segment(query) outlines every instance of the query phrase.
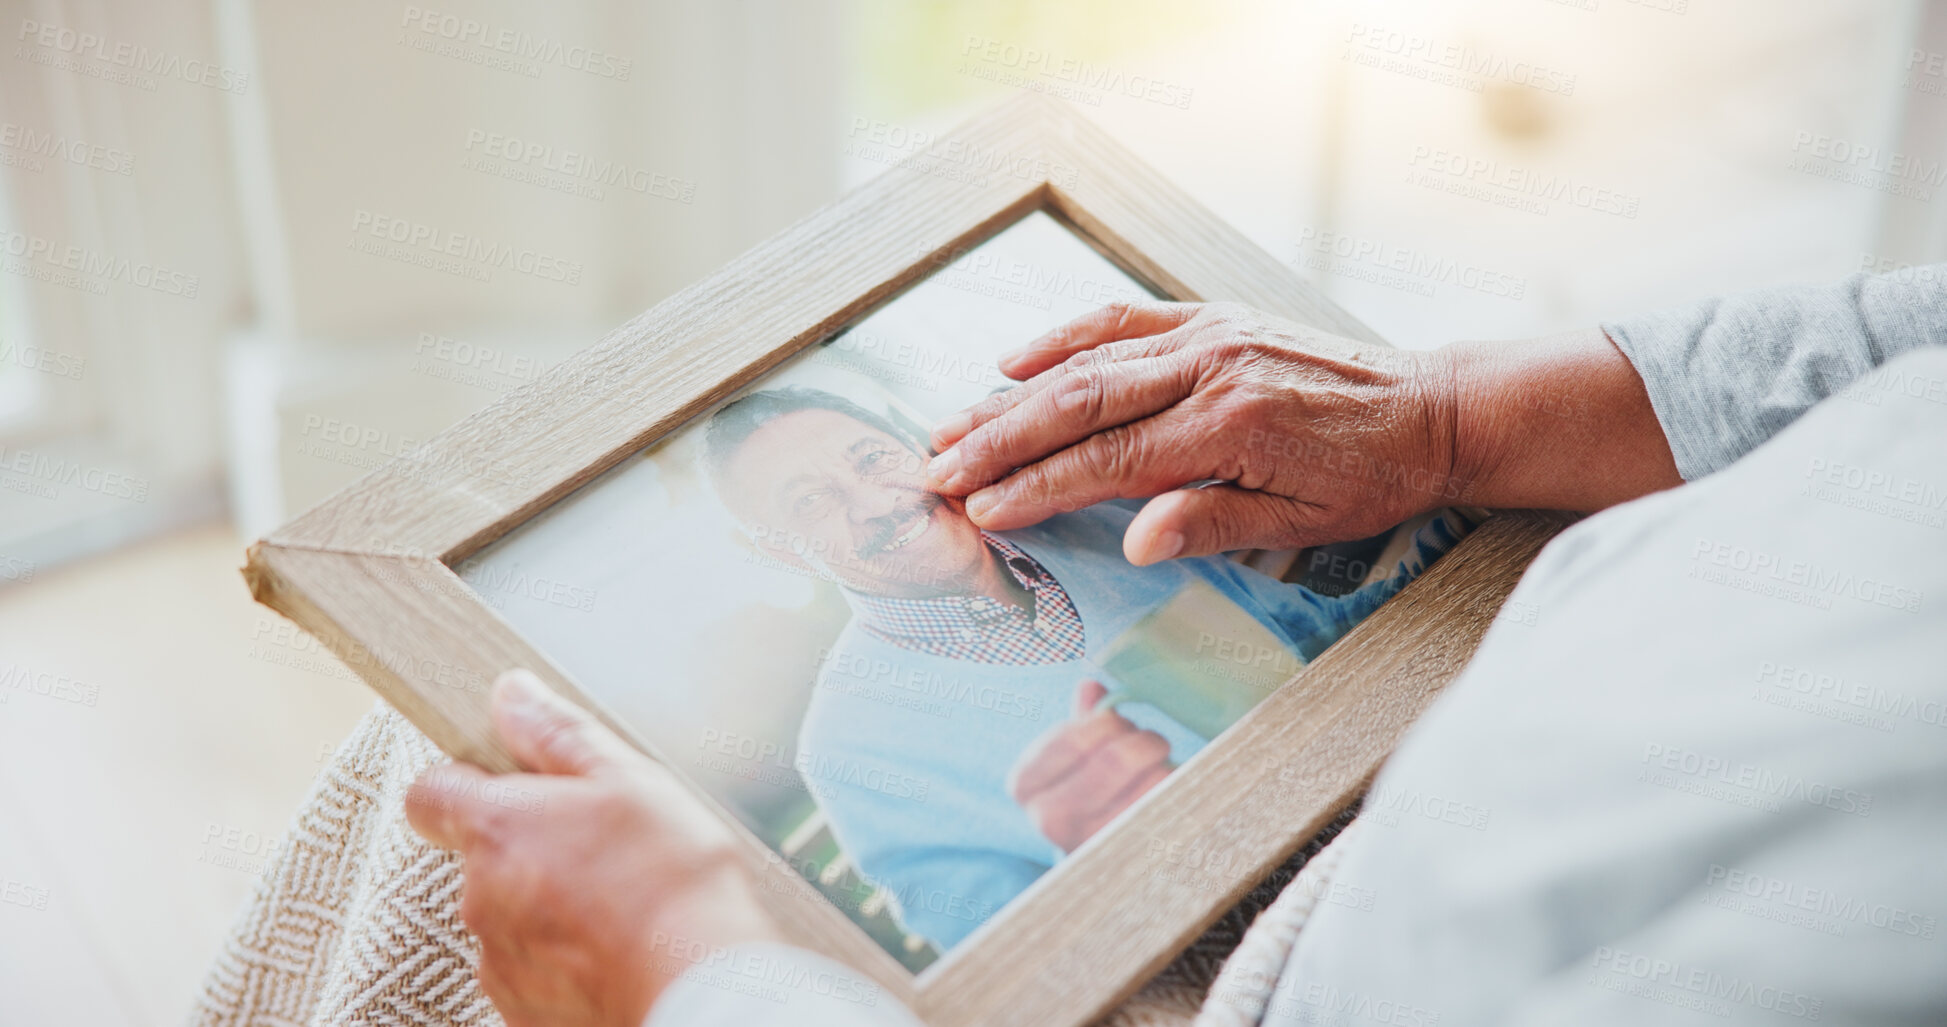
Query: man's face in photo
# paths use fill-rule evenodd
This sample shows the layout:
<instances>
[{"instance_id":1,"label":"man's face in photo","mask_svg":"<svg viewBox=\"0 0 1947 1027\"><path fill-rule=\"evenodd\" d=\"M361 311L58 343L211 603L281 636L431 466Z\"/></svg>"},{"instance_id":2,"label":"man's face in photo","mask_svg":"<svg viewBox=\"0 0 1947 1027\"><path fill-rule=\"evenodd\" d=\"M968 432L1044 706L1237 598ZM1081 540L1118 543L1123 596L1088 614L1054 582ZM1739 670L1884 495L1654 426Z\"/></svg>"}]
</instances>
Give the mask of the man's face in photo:
<instances>
[{"instance_id":1,"label":"man's face in photo","mask_svg":"<svg viewBox=\"0 0 1947 1027\"><path fill-rule=\"evenodd\" d=\"M984 541L959 504L924 489L924 456L911 442L834 410L806 409L780 415L756 430L735 449L719 475L720 497L767 554L827 570L846 586L860 592L895 597L924 597L957 592L956 584L971 580L985 556Z\"/></svg>"}]
</instances>

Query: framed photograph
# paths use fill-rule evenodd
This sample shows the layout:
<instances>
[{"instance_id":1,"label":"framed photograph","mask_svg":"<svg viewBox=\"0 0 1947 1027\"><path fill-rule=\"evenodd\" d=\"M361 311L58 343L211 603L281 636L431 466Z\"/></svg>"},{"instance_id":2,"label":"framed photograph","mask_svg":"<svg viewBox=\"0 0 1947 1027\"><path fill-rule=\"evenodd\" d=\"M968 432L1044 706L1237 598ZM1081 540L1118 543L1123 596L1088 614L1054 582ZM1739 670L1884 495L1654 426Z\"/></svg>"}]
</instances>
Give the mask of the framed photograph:
<instances>
[{"instance_id":1,"label":"framed photograph","mask_svg":"<svg viewBox=\"0 0 1947 1027\"><path fill-rule=\"evenodd\" d=\"M1019 531L985 532L922 482L932 424L1007 384L997 355L1105 302L1232 299L1379 346L1378 338L1062 105L1031 96L969 123L505 398L342 491L251 548L245 573L256 597L311 632L450 754L497 771L514 768L488 726L487 686L503 668L526 666L668 767L734 827L776 919L797 943L847 964L937 1024L1088 1022L1128 994L1360 794L1403 730L1465 662L1527 563L1562 522L1550 515L1449 508L1365 540L1299 552L1252 552L1131 567L1120 552L1133 504L1101 503ZM1110 805L1052 813L1062 728L1105 709L1145 771Z\"/></svg>"}]
</instances>

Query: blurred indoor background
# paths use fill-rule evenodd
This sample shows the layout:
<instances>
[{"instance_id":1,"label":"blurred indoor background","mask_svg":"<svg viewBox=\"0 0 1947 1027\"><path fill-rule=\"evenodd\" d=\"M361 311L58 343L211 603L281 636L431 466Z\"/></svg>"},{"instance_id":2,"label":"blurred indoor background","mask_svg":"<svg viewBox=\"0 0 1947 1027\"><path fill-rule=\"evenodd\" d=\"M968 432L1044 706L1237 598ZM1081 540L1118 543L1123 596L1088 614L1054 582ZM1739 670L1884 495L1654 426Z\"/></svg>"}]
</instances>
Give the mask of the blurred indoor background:
<instances>
[{"instance_id":1,"label":"blurred indoor background","mask_svg":"<svg viewBox=\"0 0 1947 1027\"><path fill-rule=\"evenodd\" d=\"M653 2L3 0L0 10L0 676L0 1023L175 1023L281 829L331 748L374 699L352 674L250 600L236 571L246 541L504 392L985 107L1032 89L1064 97L1351 312L1403 347L1560 331L1725 291L1926 262L1947 250L1947 4L1902 0L1593 0L921 2L917 0L657 0ZM384 238L399 227L463 240L469 256L430 262Z\"/></svg>"}]
</instances>

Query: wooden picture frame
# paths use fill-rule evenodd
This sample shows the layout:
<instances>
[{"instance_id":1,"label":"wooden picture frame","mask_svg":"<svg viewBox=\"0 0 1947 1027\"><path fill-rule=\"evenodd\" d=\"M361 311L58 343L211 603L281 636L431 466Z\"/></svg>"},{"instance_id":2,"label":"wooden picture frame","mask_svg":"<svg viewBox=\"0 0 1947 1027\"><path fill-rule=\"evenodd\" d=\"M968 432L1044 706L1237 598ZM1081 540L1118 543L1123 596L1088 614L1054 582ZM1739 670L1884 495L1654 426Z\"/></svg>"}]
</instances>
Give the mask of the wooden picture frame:
<instances>
[{"instance_id":1,"label":"wooden picture frame","mask_svg":"<svg viewBox=\"0 0 1947 1027\"><path fill-rule=\"evenodd\" d=\"M1384 341L1062 104L1030 95L981 117L635 319L538 379L339 492L250 548L244 574L256 598L308 630L451 756L500 772L517 769L490 729L486 686L503 668L526 667L639 745L643 743L480 599L451 568L614 465L705 412L805 347L830 337L939 265L1036 209L1047 211L1156 293L1183 301L1234 300L1353 339ZM774 916L793 940L856 969L940 1027L989 1023L1082 1024L1122 1000L1358 796L1405 729L1464 664L1532 556L1562 525L1554 515L1503 512L1490 518L1441 560L936 963L912 975L735 821ZM979 160L983 174L956 173Z\"/></svg>"}]
</instances>

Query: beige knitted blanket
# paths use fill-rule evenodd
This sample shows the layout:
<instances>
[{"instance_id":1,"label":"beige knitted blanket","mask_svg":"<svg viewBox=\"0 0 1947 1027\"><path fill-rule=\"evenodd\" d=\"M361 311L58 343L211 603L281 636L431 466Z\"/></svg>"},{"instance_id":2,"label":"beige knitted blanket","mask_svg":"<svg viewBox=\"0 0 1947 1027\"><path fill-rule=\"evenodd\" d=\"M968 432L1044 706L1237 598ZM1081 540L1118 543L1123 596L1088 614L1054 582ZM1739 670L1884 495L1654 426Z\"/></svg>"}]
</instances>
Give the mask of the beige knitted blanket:
<instances>
[{"instance_id":1,"label":"beige knitted blanket","mask_svg":"<svg viewBox=\"0 0 1947 1027\"><path fill-rule=\"evenodd\" d=\"M434 744L383 703L357 725L317 780L208 974L191 1023L207 1027L333 1027L351 1024L500 1026L501 1020L476 983L477 944L459 919L461 867L456 855L422 841L405 822L403 793L420 772L444 758ZM1259 1022L1278 973L1337 856L1336 846L1311 859L1352 822L1349 813L1304 849L1100 1024L1118 1027L1194 1024L1198 1027L1241 1027Z\"/></svg>"}]
</instances>

